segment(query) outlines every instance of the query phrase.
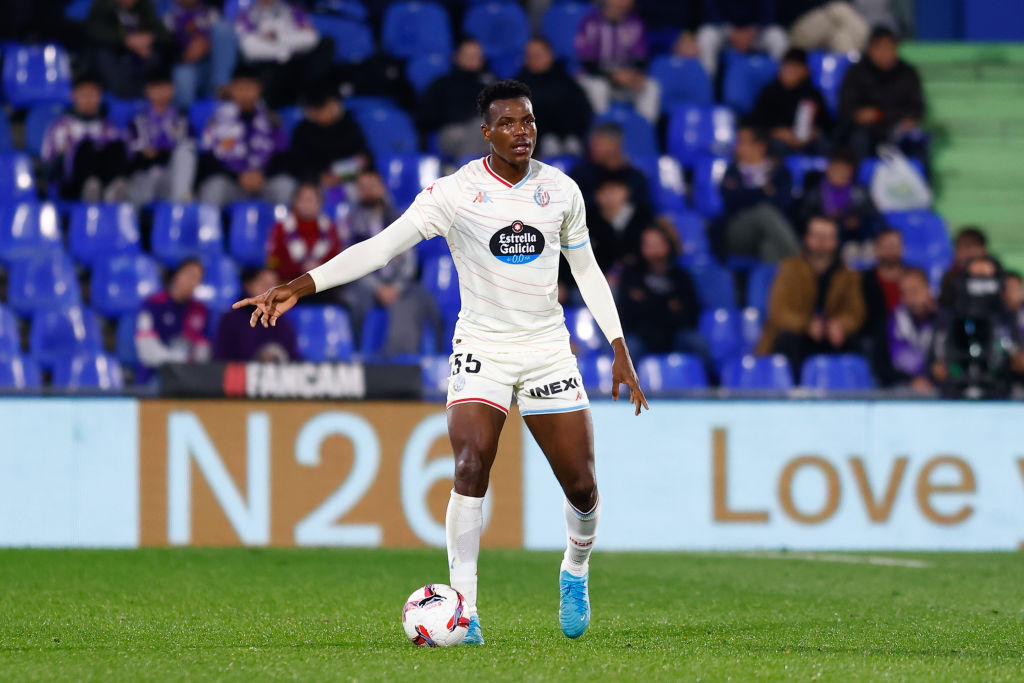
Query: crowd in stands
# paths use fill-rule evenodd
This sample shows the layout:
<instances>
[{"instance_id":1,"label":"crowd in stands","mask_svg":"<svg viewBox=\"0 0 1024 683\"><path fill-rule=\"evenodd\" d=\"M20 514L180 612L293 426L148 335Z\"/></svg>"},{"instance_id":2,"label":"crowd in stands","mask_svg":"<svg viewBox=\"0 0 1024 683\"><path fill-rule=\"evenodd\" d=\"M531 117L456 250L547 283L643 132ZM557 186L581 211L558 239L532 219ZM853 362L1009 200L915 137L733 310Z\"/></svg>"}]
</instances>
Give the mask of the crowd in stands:
<instances>
[{"instance_id":1,"label":"crowd in stands","mask_svg":"<svg viewBox=\"0 0 1024 683\"><path fill-rule=\"evenodd\" d=\"M7 302L0 316L0 355L35 358L39 317L33 294L15 291L27 276L55 280L67 243L74 260L71 286L55 306L97 319L111 334L95 343L72 333L70 352L116 350L116 359L142 383L165 361L346 359L352 352L389 357L445 357L458 306L456 277L444 247L427 242L368 278L303 304L323 313L317 324L348 341L327 349L300 328L310 316L287 318L272 331L249 329L247 312L226 310L232 299L289 280L386 227L438 175L487 152L473 108L478 90L497 79L515 77L531 87L540 136L536 156L570 173L585 197L594 252L617 297L630 348L637 358L683 353L698 359L705 383L742 388L783 388L804 382L822 356L864 359L866 381L846 387L897 386L931 393L963 365L950 355L972 293L971 278L998 280L998 332L1008 377L1023 365L1024 293L1019 275L1002 271L979 228L963 229L951 247L942 218L930 211L928 134L921 127L926 105L917 69L900 58L898 33L844 0L607 0L552 3L531 26L527 13L546 3L383 2L271 0L15 0L5 10L4 87L0 142L13 186L0 188L0 271L7 274ZM580 356L606 353L590 327L567 271L558 290ZM36 221L39 251L54 264L38 272L21 256L17 221ZM76 248L76 224L97 240L112 215L114 247L86 260ZM112 276L131 293L123 307L98 304ZM788 369L767 386L756 379L760 357ZM39 81L32 93L19 92L20 71Z\"/></svg>"}]
</instances>

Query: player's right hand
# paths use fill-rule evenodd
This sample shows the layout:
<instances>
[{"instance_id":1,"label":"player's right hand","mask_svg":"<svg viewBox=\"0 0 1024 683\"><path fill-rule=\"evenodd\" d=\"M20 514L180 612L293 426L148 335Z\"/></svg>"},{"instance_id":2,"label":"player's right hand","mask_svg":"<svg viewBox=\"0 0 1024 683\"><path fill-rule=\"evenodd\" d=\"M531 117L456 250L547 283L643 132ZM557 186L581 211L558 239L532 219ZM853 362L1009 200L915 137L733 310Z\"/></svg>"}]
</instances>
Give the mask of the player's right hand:
<instances>
[{"instance_id":1,"label":"player's right hand","mask_svg":"<svg viewBox=\"0 0 1024 683\"><path fill-rule=\"evenodd\" d=\"M272 288L261 295L240 300L231 305L234 310L247 306L256 306L249 321L252 328L261 323L264 327L276 326L276 322L279 317L290 309L297 303L299 296L287 283Z\"/></svg>"}]
</instances>

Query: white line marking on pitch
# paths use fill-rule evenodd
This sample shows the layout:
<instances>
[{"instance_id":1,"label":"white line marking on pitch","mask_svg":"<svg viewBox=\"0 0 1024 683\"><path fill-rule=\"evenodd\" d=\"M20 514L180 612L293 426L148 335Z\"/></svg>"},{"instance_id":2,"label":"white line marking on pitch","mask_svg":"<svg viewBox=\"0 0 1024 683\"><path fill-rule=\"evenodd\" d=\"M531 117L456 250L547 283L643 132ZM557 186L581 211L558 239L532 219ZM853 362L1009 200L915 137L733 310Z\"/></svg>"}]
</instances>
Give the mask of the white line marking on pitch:
<instances>
[{"instance_id":1,"label":"white line marking on pitch","mask_svg":"<svg viewBox=\"0 0 1024 683\"><path fill-rule=\"evenodd\" d=\"M744 557L764 559L786 559L825 562L856 564L867 564L881 566L890 566L921 569L933 567L931 563L920 560L906 559L878 556L851 555L832 553L750 552L737 554L738 557Z\"/></svg>"}]
</instances>

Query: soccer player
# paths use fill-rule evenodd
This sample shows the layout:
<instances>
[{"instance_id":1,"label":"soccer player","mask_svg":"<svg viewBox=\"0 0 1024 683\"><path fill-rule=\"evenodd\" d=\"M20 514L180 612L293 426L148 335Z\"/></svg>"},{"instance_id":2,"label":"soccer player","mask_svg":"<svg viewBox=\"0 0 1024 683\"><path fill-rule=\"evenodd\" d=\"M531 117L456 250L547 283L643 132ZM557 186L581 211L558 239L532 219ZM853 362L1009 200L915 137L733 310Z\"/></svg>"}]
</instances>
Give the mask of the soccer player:
<instances>
[{"instance_id":1,"label":"soccer player","mask_svg":"<svg viewBox=\"0 0 1024 683\"><path fill-rule=\"evenodd\" d=\"M287 284L233 304L235 308L255 305L250 324L271 326L302 297L364 277L420 241L439 236L447 240L458 273L462 306L454 336L447 404L449 434L455 457L455 480L446 515L446 535L451 585L465 597L471 624L464 643L484 643L477 607L477 565L482 527L482 505L499 437L513 398L564 491L567 544L559 574L560 594L559 619L563 634L574 639L583 634L590 622L588 579L589 560L601 507L595 479L592 423L588 401L557 298L559 253L565 256L589 309L614 350L612 396L618 401L620 384L627 384L636 416L647 406L624 340L613 297L589 244L583 196L574 182L559 170L531 159L538 136L528 87L510 79L486 86L477 100L483 138L490 144L490 153L424 189L401 217L375 236L341 252L331 260Z\"/></svg>"}]
</instances>

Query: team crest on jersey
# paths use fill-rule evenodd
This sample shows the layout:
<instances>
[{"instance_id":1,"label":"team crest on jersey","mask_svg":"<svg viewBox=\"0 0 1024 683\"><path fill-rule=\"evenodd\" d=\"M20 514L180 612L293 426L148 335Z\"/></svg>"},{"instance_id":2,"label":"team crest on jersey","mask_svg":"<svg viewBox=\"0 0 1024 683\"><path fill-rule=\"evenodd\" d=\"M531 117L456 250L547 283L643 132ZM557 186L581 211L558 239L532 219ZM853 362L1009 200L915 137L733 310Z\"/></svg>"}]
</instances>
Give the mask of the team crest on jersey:
<instances>
[{"instance_id":1,"label":"team crest on jersey","mask_svg":"<svg viewBox=\"0 0 1024 683\"><path fill-rule=\"evenodd\" d=\"M501 261L511 264L521 264L528 263L538 258L542 252L545 244L544 236L539 230L520 221L516 220L511 224L495 232L490 241L490 248L493 255Z\"/></svg>"},{"instance_id":2,"label":"team crest on jersey","mask_svg":"<svg viewBox=\"0 0 1024 683\"><path fill-rule=\"evenodd\" d=\"M484 191L479 191L473 201L473 203L493 203L491 199L488 194Z\"/></svg>"},{"instance_id":3,"label":"team crest on jersey","mask_svg":"<svg viewBox=\"0 0 1024 683\"><path fill-rule=\"evenodd\" d=\"M541 207L546 207L550 201L550 195L543 185L538 185L538 186L533 195L534 201Z\"/></svg>"}]
</instances>

